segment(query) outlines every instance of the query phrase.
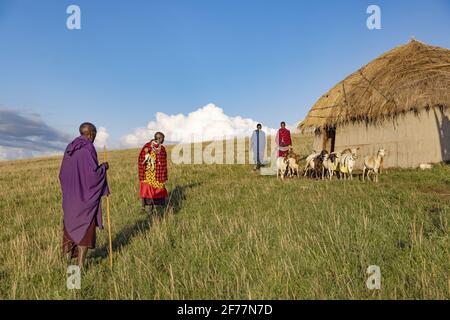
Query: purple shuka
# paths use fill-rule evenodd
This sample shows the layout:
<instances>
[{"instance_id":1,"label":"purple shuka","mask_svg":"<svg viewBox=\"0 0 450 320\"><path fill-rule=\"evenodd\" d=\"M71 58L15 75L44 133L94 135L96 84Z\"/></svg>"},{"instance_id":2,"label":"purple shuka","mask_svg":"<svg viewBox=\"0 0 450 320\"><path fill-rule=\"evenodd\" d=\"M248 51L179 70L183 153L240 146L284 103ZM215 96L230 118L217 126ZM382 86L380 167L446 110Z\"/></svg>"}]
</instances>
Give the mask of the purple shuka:
<instances>
[{"instance_id":1,"label":"purple shuka","mask_svg":"<svg viewBox=\"0 0 450 320\"><path fill-rule=\"evenodd\" d=\"M97 153L93 144L87 137L80 136L68 145L65 151L62 163L59 177L62 191L62 203L64 214L64 226L73 241L78 244L84 237L91 222L95 219L96 226L103 229L101 202L101 197L109 194L109 190L106 175L106 165L98 165Z\"/></svg>"}]
</instances>

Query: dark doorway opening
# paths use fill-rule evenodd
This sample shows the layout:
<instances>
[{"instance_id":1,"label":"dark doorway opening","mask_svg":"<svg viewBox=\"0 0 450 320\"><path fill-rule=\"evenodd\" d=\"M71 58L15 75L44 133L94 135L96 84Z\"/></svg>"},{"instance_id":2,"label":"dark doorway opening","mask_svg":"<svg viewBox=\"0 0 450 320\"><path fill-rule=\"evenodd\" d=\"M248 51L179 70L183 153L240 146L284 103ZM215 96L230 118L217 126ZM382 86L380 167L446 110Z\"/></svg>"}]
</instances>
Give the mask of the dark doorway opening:
<instances>
[{"instance_id":1,"label":"dark doorway opening","mask_svg":"<svg viewBox=\"0 0 450 320\"><path fill-rule=\"evenodd\" d=\"M336 127L329 127L324 130L323 141L323 150L326 150L330 152L330 153L335 151Z\"/></svg>"}]
</instances>

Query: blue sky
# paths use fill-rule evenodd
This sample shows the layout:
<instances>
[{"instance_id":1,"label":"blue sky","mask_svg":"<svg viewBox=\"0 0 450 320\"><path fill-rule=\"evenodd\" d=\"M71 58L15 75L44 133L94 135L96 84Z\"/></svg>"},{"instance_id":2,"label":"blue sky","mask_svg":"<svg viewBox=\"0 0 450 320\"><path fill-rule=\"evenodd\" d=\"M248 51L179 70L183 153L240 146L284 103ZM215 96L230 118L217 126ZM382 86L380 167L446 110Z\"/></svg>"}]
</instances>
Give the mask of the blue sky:
<instances>
[{"instance_id":1,"label":"blue sky","mask_svg":"<svg viewBox=\"0 0 450 320\"><path fill-rule=\"evenodd\" d=\"M205 0L162 1L136 0L132 1L80 0L0 0L0 107L39 115L42 122L60 133L75 137L78 124L88 120L108 129L111 143L116 144L125 135L155 119L156 111L171 115L182 113L186 115L210 103L220 107L226 116L250 118L275 129L282 119L291 124L303 119L312 104L338 81L387 50L407 42L411 36L429 44L450 48L450 0L419 1L415 0L368 1L358 0L337 1ZM66 9L71 3L81 7L81 30L67 30L66 25ZM366 9L371 4L379 5L382 13L382 30L368 30Z\"/></svg>"}]
</instances>

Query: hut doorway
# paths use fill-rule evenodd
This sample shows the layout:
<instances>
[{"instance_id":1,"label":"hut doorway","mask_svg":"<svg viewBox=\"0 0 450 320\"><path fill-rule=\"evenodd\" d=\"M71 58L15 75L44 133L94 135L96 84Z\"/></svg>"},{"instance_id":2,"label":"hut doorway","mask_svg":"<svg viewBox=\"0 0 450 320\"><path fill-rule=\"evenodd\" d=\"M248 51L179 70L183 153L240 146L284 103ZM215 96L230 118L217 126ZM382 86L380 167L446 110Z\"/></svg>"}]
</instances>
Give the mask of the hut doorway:
<instances>
[{"instance_id":1,"label":"hut doorway","mask_svg":"<svg viewBox=\"0 0 450 320\"><path fill-rule=\"evenodd\" d=\"M326 128L325 132L324 130L323 141L323 150L326 150L330 152L331 153L335 151L336 127L332 127L330 128Z\"/></svg>"}]
</instances>

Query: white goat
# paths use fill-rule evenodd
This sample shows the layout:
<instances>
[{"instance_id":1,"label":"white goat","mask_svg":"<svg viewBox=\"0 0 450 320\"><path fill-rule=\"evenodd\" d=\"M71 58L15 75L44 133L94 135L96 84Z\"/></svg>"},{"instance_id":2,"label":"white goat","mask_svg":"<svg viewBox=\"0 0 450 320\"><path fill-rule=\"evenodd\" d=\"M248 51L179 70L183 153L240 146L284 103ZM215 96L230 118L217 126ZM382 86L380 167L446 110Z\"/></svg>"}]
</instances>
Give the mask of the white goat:
<instances>
[{"instance_id":1,"label":"white goat","mask_svg":"<svg viewBox=\"0 0 450 320\"><path fill-rule=\"evenodd\" d=\"M307 176L309 171L310 170L314 171L315 169L315 163L314 161L316 157L320 155L321 154L316 152L316 151L312 151L314 152L306 158L305 172L304 176Z\"/></svg>"},{"instance_id":2,"label":"white goat","mask_svg":"<svg viewBox=\"0 0 450 320\"><path fill-rule=\"evenodd\" d=\"M340 163L340 171L344 179L348 179L349 176L351 181L353 178L352 172L355 166L356 161L357 157L357 151L361 148L357 147L359 148L348 149L344 150L341 154Z\"/></svg>"},{"instance_id":3,"label":"white goat","mask_svg":"<svg viewBox=\"0 0 450 320\"><path fill-rule=\"evenodd\" d=\"M290 158L286 161L288 162L288 167L289 173L288 173L290 177L294 176L295 173L299 178L299 166L294 158Z\"/></svg>"},{"instance_id":4,"label":"white goat","mask_svg":"<svg viewBox=\"0 0 450 320\"><path fill-rule=\"evenodd\" d=\"M369 173L373 173L375 176L375 182L378 182L378 175L379 175L382 162L385 155L385 151L383 148L379 149L376 156L366 156L364 159L364 163L362 179L364 182L365 175L367 170L367 176L369 179Z\"/></svg>"},{"instance_id":5,"label":"white goat","mask_svg":"<svg viewBox=\"0 0 450 320\"><path fill-rule=\"evenodd\" d=\"M432 169L432 164L429 164L423 163L419 165L419 168L422 170L428 170Z\"/></svg>"},{"instance_id":6,"label":"white goat","mask_svg":"<svg viewBox=\"0 0 450 320\"><path fill-rule=\"evenodd\" d=\"M277 180L280 176L283 181L288 168L288 164L284 157L278 157L276 162L277 174Z\"/></svg>"}]
</instances>

